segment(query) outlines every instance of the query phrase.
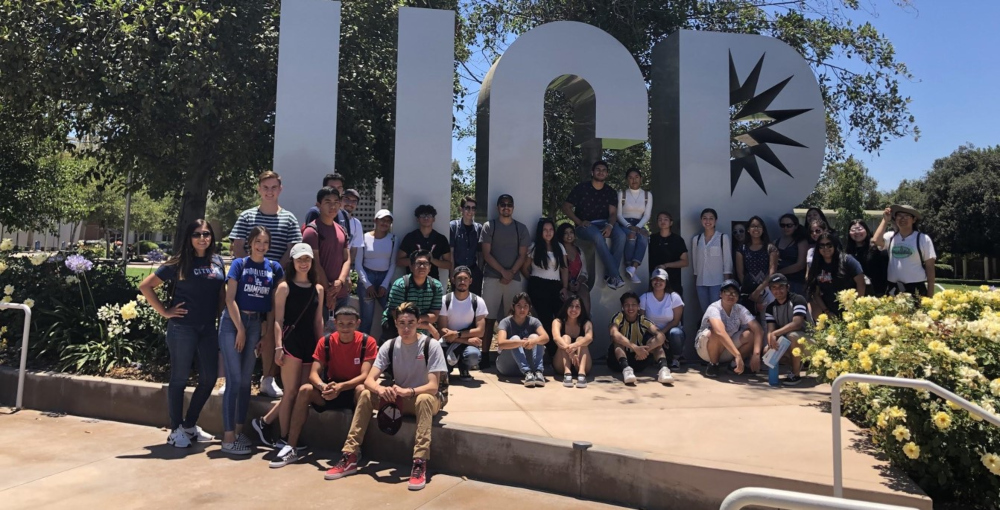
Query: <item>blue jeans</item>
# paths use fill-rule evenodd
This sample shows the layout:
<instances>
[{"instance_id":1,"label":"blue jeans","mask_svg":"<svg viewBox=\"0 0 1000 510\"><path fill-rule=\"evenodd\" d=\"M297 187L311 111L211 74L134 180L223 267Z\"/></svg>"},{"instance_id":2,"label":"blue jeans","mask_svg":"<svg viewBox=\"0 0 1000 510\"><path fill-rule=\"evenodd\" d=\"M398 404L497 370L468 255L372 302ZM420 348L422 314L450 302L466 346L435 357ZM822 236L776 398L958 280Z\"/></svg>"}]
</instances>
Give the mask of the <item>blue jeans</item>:
<instances>
[{"instance_id":1,"label":"blue jeans","mask_svg":"<svg viewBox=\"0 0 1000 510\"><path fill-rule=\"evenodd\" d=\"M236 352L235 343L237 332L235 325L229 315L228 309L224 309L220 321L218 340L225 368L226 384L222 408L224 431L229 432L235 430L235 426L245 422L249 404L251 385L251 378L256 362L255 350L261 338L261 316L241 311L241 320L245 330L245 343L241 352Z\"/></svg>"},{"instance_id":2,"label":"blue jeans","mask_svg":"<svg viewBox=\"0 0 1000 510\"><path fill-rule=\"evenodd\" d=\"M644 258L648 245L648 237L640 234L636 234L635 239L628 239L629 231L619 223L615 223L614 230L626 238L625 242L622 260L628 265L640 264ZM638 224L639 219L631 218L626 218L630 225L634 226Z\"/></svg>"},{"instance_id":3,"label":"blue jeans","mask_svg":"<svg viewBox=\"0 0 1000 510\"><path fill-rule=\"evenodd\" d=\"M358 289L359 304L361 317L359 331L370 335L373 323L375 304L377 300L384 309L387 305L389 295L388 288L383 298L369 298L367 295L368 288L359 282ZM372 286L378 288L386 276L387 271L377 271L364 268L363 269L369 282L371 282Z\"/></svg>"},{"instance_id":4,"label":"blue jeans","mask_svg":"<svg viewBox=\"0 0 1000 510\"><path fill-rule=\"evenodd\" d=\"M611 236L611 247L610 250L602 233L603 228L608 224L607 220L594 220L589 227L576 227L576 234L578 238L593 243L595 251L600 259L604 268L605 281L611 278L620 278L619 269L623 258L626 239L623 229L613 228Z\"/></svg>"},{"instance_id":5,"label":"blue jeans","mask_svg":"<svg viewBox=\"0 0 1000 510\"><path fill-rule=\"evenodd\" d=\"M704 313L711 304L720 299L721 285L705 286L697 285L696 289L702 316Z\"/></svg>"},{"instance_id":6,"label":"blue jeans","mask_svg":"<svg viewBox=\"0 0 1000 510\"><path fill-rule=\"evenodd\" d=\"M545 350L544 345L537 345L528 351L523 348L501 350L496 362L496 369L498 374L505 376L512 377L525 374L528 372L543 371L544 367L543 362ZM529 354L531 359L528 359Z\"/></svg>"},{"instance_id":7,"label":"blue jeans","mask_svg":"<svg viewBox=\"0 0 1000 510\"><path fill-rule=\"evenodd\" d=\"M168 388L168 411L172 430L182 425L187 428L194 427L197 423L200 413L212 393L218 374L218 335L214 324L194 325L179 324L176 320L170 320L167 325L166 342L170 357L170 378ZM198 363L198 384L192 396L185 419L183 412L184 394L188 378L197 353Z\"/></svg>"},{"instance_id":8,"label":"blue jeans","mask_svg":"<svg viewBox=\"0 0 1000 510\"><path fill-rule=\"evenodd\" d=\"M671 356L675 357L679 357L683 355L686 336L682 327L679 325L672 328L667 332L667 343Z\"/></svg>"}]
</instances>

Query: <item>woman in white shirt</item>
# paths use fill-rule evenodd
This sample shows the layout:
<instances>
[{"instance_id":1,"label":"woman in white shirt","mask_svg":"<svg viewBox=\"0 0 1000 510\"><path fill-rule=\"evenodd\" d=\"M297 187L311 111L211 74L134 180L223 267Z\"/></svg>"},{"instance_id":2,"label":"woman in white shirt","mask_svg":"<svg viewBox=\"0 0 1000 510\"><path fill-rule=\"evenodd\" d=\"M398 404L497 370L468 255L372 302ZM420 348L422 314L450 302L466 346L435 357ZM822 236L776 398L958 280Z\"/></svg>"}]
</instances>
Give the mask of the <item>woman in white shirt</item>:
<instances>
[{"instance_id":1,"label":"woman in white shirt","mask_svg":"<svg viewBox=\"0 0 1000 510\"><path fill-rule=\"evenodd\" d=\"M732 243L728 236L716 230L717 212L711 208L705 208L701 214L701 221L704 231L691 239L691 258L697 293L702 314L711 304L720 299L721 285L723 281L732 277L733 268L732 255Z\"/></svg>"},{"instance_id":2,"label":"woman in white shirt","mask_svg":"<svg viewBox=\"0 0 1000 510\"><path fill-rule=\"evenodd\" d=\"M530 263L522 266L523 275L528 277L527 292L534 306L534 316L540 320L546 332L551 336L551 324L556 312L561 308L562 302L568 295L569 278L565 250L559 242L555 240L555 222L548 218L540 218L536 229L534 243L529 247L528 254Z\"/></svg>"},{"instance_id":3,"label":"woman in white shirt","mask_svg":"<svg viewBox=\"0 0 1000 510\"><path fill-rule=\"evenodd\" d=\"M626 237L626 241L623 258L626 272L634 283L642 282L636 272L641 263L647 249L649 232L645 227L651 216L652 202L652 195L648 191L641 189L641 174L637 168L630 168L626 174L626 180L628 184L628 189L623 189L618 193L617 216L617 223L614 228L618 230Z\"/></svg>"},{"instance_id":4,"label":"woman in white shirt","mask_svg":"<svg viewBox=\"0 0 1000 510\"><path fill-rule=\"evenodd\" d=\"M680 368L680 359L684 351L685 333L680 323L683 316L684 304L680 295L673 291L666 270L662 269L656 269L651 276L650 282L652 290L643 294L640 298L640 309L645 317L667 336L669 349L668 354L672 356L671 368Z\"/></svg>"},{"instance_id":5,"label":"woman in white shirt","mask_svg":"<svg viewBox=\"0 0 1000 510\"><path fill-rule=\"evenodd\" d=\"M396 266L395 236L390 233L393 217L388 210L382 209L375 214L375 229L363 235L363 246L358 246L354 268L358 275L358 285L357 292L359 299L361 322L359 330L366 334L371 334L376 300L385 308L389 295L388 290L392 284Z\"/></svg>"}]
</instances>

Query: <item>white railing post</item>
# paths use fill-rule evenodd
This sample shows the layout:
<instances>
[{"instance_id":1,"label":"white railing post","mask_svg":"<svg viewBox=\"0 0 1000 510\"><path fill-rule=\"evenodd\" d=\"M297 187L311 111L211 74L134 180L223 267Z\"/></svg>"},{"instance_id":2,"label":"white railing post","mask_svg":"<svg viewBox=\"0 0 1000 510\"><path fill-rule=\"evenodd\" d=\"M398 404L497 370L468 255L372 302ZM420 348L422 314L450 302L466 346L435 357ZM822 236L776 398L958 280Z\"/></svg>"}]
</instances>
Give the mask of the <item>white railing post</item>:
<instances>
[{"instance_id":1,"label":"white railing post","mask_svg":"<svg viewBox=\"0 0 1000 510\"><path fill-rule=\"evenodd\" d=\"M981 417L996 426L1000 427L1000 417L942 387L927 380L902 378L862 374L843 374L836 378L832 384L831 397L831 406L833 438L834 496L839 498L843 497L842 460L841 456L842 452L840 427L841 409L841 389L846 382L855 382L908 388L928 391L948 400L969 412Z\"/></svg>"},{"instance_id":2,"label":"white railing post","mask_svg":"<svg viewBox=\"0 0 1000 510\"><path fill-rule=\"evenodd\" d=\"M722 503L719 510L739 510L750 505L778 508L789 510L915 510L911 507L907 507L838 498L773 489L751 487L739 489L731 493Z\"/></svg>"},{"instance_id":3,"label":"white railing post","mask_svg":"<svg viewBox=\"0 0 1000 510\"><path fill-rule=\"evenodd\" d=\"M28 340L32 315L31 309L26 305L18 303L0 303L0 309L18 309L24 312L25 316L23 328L21 348L21 355L18 376L18 383L16 395L15 408L16 412L22 409L23 397L23 390L26 371L26 365L28 353Z\"/></svg>"}]
</instances>

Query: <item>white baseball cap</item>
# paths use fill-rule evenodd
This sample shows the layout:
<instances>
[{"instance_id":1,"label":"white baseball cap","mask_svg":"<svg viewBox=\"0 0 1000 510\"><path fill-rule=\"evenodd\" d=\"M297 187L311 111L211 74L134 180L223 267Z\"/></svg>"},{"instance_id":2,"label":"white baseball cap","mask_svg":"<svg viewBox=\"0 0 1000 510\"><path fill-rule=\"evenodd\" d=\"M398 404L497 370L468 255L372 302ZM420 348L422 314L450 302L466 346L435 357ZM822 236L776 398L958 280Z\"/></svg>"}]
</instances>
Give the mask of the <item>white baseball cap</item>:
<instances>
[{"instance_id":1,"label":"white baseball cap","mask_svg":"<svg viewBox=\"0 0 1000 510\"><path fill-rule=\"evenodd\" d=\"M290 252L290 257L293 259L297 259L303 256L307 256L313 258L314 256L312 247L306 243L296 243L292 248Z\"/></svg>"},{"instance_id":2,"label":"white baseball cap","mask_svg":"<svg viewBox=\"0 0 1000 510\"><path fill-rule=\"evenodd\" d=\"M389 210L385 209L380 209L380 210L376 212L374 219L377 220L386 217L390 217L388 218L392 219L392 214Z\"/></svg>"}]
</instances>

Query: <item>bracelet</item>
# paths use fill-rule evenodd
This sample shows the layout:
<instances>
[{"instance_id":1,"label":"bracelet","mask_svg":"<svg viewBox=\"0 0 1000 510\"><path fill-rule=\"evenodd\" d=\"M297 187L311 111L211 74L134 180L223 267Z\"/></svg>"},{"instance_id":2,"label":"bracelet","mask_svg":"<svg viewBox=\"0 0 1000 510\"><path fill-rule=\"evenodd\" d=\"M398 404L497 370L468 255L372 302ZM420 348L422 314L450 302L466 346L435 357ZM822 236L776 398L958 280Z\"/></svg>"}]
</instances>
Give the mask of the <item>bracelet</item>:
<instances>
[{"instance_id":1,"label":"bracelet","mask_svg":"<svg viewBox=\"0 0 1000 510\"><path fill-rule=\"evenodd\" d=\"M275 351L282 351L284 350L283 346L277 346L276 348L275 346Z\"/></svg>"}]
</instances>

